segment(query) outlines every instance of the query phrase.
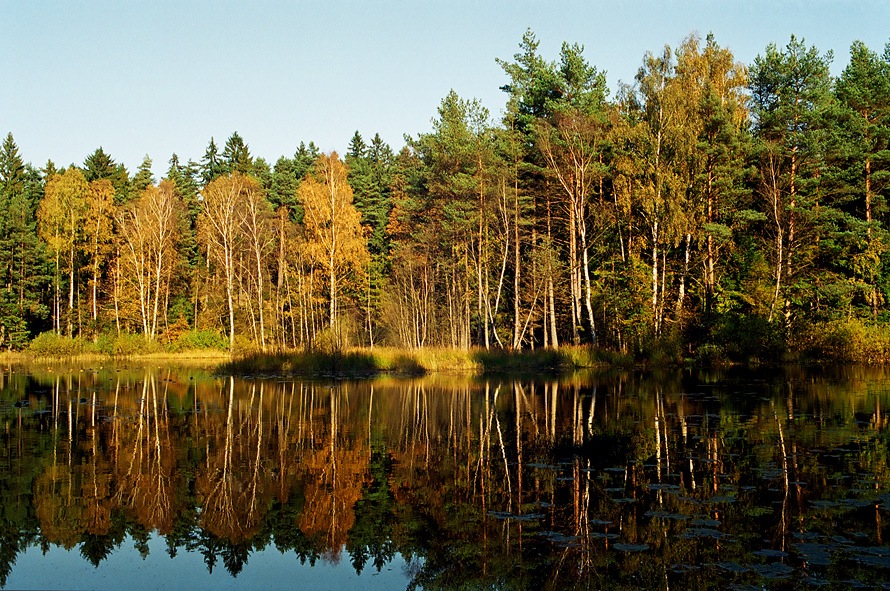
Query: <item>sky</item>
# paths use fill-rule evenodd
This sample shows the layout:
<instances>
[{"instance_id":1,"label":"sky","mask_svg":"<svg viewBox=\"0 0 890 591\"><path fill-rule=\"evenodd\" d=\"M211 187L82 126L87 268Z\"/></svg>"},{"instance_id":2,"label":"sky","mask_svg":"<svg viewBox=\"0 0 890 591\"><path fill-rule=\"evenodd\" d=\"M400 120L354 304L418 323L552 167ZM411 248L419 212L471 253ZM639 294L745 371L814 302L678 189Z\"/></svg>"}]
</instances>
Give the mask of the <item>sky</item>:
<instances>
[{"instance_id":1,"label":"sky","mask_svg":"<svg viewBox=\"0 0 890 591\"><path fill-rule=\"evenodd\" d=\"M676 47L689 33L714 34L717 42L747 66L771 43L783 48L793 35L824 53L833 50L832 75L840 75L847 63L850 44L858 39L880 54L890 38L890 0L510 0L270 1L0 0L0 134L12 133L24 160L42 168L50 158L57 166L78 165L100 146L132 173L147 154L157 177L163 176L174 151L182 161L200 161L212 136L219 147L236 130L249 146L251 154L273 163L282 155L291 156L301 142L313 141L322 151L343 153L356 130L368 141L377 133L397 151L404 143L404 136L428 132L442 100L452 88L464 99L478 99L496 121L503 111L507 97L499 88L508 81L495 58L511 61L527 28L535 32L543 58L556 61L562 42L582 44L587 61L605 73L613 93L620 81L631 82L647 51L658 52L666 45Z\"/></svg>"}]
</instances>

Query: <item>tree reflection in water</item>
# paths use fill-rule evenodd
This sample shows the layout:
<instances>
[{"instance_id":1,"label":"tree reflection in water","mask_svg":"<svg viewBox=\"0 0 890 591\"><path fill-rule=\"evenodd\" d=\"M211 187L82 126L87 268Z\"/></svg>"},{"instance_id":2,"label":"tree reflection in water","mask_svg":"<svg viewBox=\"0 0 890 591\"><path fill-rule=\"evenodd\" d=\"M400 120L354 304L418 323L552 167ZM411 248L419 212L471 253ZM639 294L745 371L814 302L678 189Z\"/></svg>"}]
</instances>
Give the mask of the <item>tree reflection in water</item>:
<instances>
[{"instance_id":1,"label":"tree reflection in water","mask_svg":"<svg viewBox=\"0 0 890 591\"><path fill-rule=\"evenodd\" d=\"M4 416L0 542L0 581L4 586L19 553L31 546L77 548L85 559L98 567L130 537L144 555L152 531L164 537L171 559L183 551L201 554L210 572L220 562L235 577L256 552L293 552L300 563L339 562L345 553L357 573L382 570L399 554L408 561L411 584L419 588L712 587L730 585L796 587L804 583L855 581L874 587L890 579L890 548L883 547L883 514L889 507L885 403L890 382L883 369L851 368L810 372L791 368L763 375L740 371L594 375L531 382L445 378L328 383L218 378L181 371L112 369L43 372L21 367L0 376L0 411Z\"/></svg>"}]
</instances>

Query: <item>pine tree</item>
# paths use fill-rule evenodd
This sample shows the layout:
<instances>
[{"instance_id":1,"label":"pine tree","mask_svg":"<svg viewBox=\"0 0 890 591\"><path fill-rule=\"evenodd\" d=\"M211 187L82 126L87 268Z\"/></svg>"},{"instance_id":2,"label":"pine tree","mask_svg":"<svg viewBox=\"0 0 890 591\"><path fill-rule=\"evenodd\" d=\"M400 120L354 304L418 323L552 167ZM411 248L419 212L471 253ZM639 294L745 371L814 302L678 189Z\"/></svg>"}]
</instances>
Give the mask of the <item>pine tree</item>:
<instances>
[{"instance_id":1,"label":"pine tree","mask_svg":"<svg viewBox=\"0 0 890 591\"><path fill-rule=\"evenodd\" d=\"M151 169L152 167L152 159L147 155L145 155L142 162L133 177L130 184L130 193L135 196L141 196L148 186L155 184L155 179Z\"/></svg>"},{"instance_id":2,"label":"pine tree","mask_svg":"<svg viewBox=\"0 0 890 591\"><path fill-rule=\"evenodd\" d=\"M249 174L252 172L253 160L249 153L248 146L236 130L227 140L221 158L223 171L229 173Z\"/></svg>"},{"instance_id":3,"label":"pine tree","mask_svg":"<svg viewBox=\"0 0 890 591\"><path fill-rule=\"evenodd\" d=\"M123 165L115 163L114 159L100 147L96 151L85 159L82 167L85 179L88 183L96 180L109 179L115 191L114 201L116 205L121 205L129 199L130 182L128 173Z\"/></svg>"},{"instance_id":4,"label":"pine tree","mask_svg":"<svg viewBox=\"0 0 890 591\"><path fill-rule=\"evenodd\" d=\"M890 45L882 58L858 40L851 45L849 63L836 82L835 89L836 102L826 124L829 148L825 152L827 167L824 183L830 196L830 203L837 211L834 217L834 250L824 256L828 268L842 275L850 287L847 291L856 294L852 300L865 300L873 317L877 316L882 299L886 300L890 287L886 282L882 268L887 262L890 243L882 218L887 206L887 193L890 188Z\"/></svg>"},{"instance_id":5,"label":"pine tree","mask_svg":"<svg viewBox=\"0 0 890 591\"><path fill-rule=\"evenodd\" d=\"M790 322L793 308L806 306L812 300L813 289L803 289L809 281L801 272L810 267L809 262L815 254L812 247L818 243L814 238L821 220L815 217L819 212L815 205L819 197L825 142L824 119L831 99L829 66L832 56L830 52L822 57L815 47L808 47L793 36L787 46L781 51L771 43L764 54L756 58L749 72L749 85L761 199L770 224L774 251L773 295L769 308L768 318L771 322L777 310L783 312L787 327Z\"/></svg>"},{"instance_id":6,"label":"pine tree","mask_svg":"<svg viewBox=\"0 0 890 591\"><path fill-rule=\"evenodd\" d=\"M202 182L203 186L207 186L211 182L225 173L225 168L220 158L217 147L213 138L211 138L200 165L201 169Z\"/></svg>"}]
</instances>

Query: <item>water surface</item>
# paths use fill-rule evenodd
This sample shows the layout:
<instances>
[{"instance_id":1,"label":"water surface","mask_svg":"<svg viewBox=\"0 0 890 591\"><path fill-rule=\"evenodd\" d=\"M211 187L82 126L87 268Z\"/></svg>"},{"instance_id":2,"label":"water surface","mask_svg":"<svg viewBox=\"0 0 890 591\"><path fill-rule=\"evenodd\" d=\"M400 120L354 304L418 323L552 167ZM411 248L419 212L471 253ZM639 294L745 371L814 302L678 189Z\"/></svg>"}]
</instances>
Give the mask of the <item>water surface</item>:
<instances>
[{"instance_id":1,"label":"water surface","mask_svg":"<svg viewBox=\"0 0 890 591\"><path fill-rule=\"evenodd\" d=\"M890 588L887 408L890 396L890 375L880 367L596 374L533 381L455 376L351 382L217 377L203 370L122 364L99 367L8 367L0 376L0 414L4 423L0 469L0 585L6 588L116 588L125 580L134 590L186 585L195 588L555 589L572 588Z\"/></svg>"}]
</instances>

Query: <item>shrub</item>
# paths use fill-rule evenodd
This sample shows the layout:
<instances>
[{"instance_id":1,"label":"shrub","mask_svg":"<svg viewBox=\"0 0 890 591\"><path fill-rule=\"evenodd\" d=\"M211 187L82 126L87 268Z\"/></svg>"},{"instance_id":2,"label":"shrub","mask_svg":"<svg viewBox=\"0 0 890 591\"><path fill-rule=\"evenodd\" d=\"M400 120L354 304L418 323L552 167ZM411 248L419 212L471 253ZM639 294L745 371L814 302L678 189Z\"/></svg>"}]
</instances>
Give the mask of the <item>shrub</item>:
<instances>
[{"instance_id":1,"label":"shrub","mask_svg":"<svg viewBox=\"0 0 890 591\"><path fill-rule=\"evenodd\" d=\"M156 352L161 350L161 346L157 343L149 340L144 335L125 333L116 334L105 333L100 336L95 344L95 348L97 352L114 357L140 355Z\"/></svg>"},{"instance_id":2,"label":"shrub","mask_svg":"<svg viewBox=\"0 0 890 591\"><path fill-rule=\"evenodd\" d=\"M60 335L54 332L45 332L40 334L32 340L27 349L29 353L39 356L58 356L58 357L79 355L84 352L86 348L84 341L79 338L73 338Z\"/></svg>"},{"instance_id":3,"label":"shrub","mask_svg":"<svg viewBox=\"0 0 890 591\"><path fill-rule=\"evenodd\" d=\"M782 326L780 322L769 323L766 317L757 315L745 316L727 314L718 319L709 339L710 345L719 348L727 360L738 362L754 362L762 360L781 360L785 351L785 345Z\"/></svg>"},{"instance_id":4,"label":"shrub","mask_svg":"<svg viewBox=\"0 0 890 591\"><path fill-rule=\"evenodd\" d=\"M181 332L176 339L172 341L167 345L167 349L172 352L176 352L213 349L224 351L228 349L228 339L221 335L217 332L209 330L195 331L196 330Z\"/></svg>"},{"instance_id":5,"label":"shrub","mask_svg":"<svg viewBox=\"0 0 890 591\"><path fill-rule=\"evenodd\" d=\"M698 346L695 351L695 361L696 365L709 366L721 366L726 365L729 361L722 347L715 344L706 343Z\"/></svg>"},{"instance_id":6,"label":"shrub","mask_svg":"<svg viewBox=\"0 0 890 591\"><path fill-rule=\"evenodd\" d=\"M826 361L872 363L884 363L890 361L890 328L884 325L867 323L858 318L851 318L840 321L810 324L795 331L792 344L795 350L811 360Z\"/></svg>"}]
</instances>

